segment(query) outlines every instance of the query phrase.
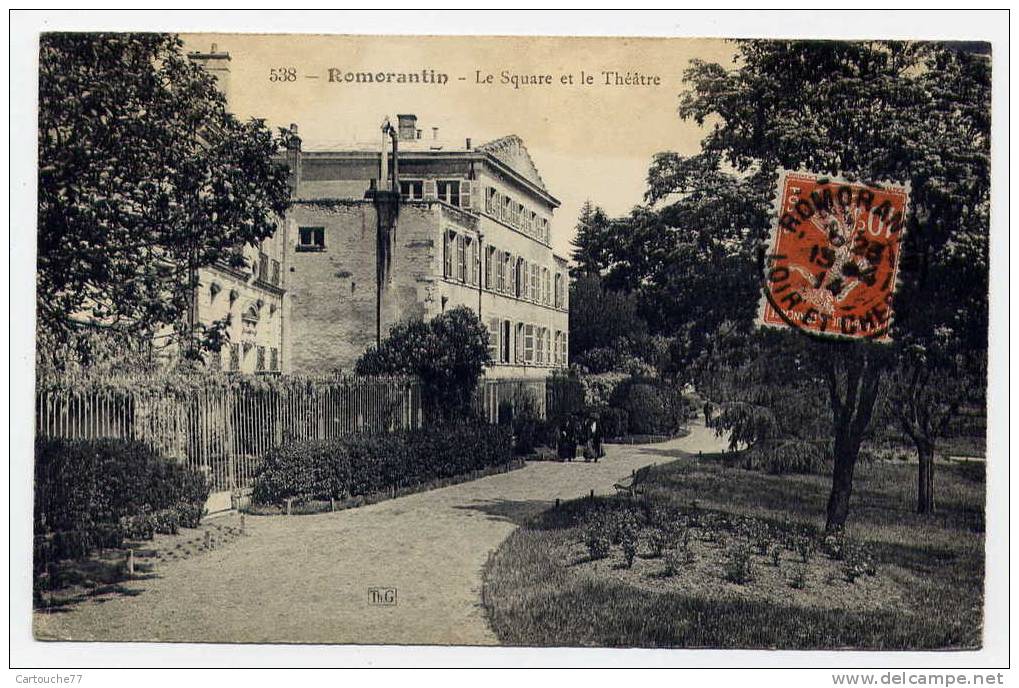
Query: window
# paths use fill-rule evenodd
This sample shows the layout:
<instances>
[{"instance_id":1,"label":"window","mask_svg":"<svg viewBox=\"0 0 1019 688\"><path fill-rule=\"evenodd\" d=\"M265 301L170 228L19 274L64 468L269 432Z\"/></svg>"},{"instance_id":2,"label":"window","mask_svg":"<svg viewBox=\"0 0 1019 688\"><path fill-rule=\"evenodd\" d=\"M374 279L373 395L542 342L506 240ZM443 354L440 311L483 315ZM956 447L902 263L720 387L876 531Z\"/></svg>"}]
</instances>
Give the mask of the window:
<instances>
[{"instance_id":1,"label":"window","mask_svg":"<svg viewBox=\"0 0 1019 688\"><path fill-rule=\"evenodd\" d=\"M487 187L486 194L485 210L489 215L494 214L494 208L496 204L497 196L497 191L492 187Z\"/></svg>"},{"instance_id":2,"label":"window","mask_svg":"<svg viewBox=\"0 0 1019 688\"><path fill-rule=\"evenodd\" d=\"M509 363L511 360L510 344L511 332L511 322L505 319L502 323L501 339L500 360L504 363Z\"/></svg>"},{"instance_id":3,"label":"window","mask_svg":"<svg viewBox=\"0 0 1019 688\"><path fill-rule=\"evenodd\" d=\"M233 343L229 345L229 371L238 371L240 367L240 343Z\"/></svg>"},{"instance_id":4,"label":"window","mask_svg":"<svg viewBox=\"0 0 1019 688\"><path fill-rule=\"evenodd\" d=\"M279 350L275 347L270 348L270 370L276 372L280 370L279 362Z\"/></svg>"},{"instance_id":5,"label":"window","mask_svg":"<svg viewBox=\"0 0 1019 688\"><path fill-rule=\"evenodd\" d=\"M543 289L542 294L542 302L547 305L551 303L551 286L550 271L546 268L542 268L542 285Z\"/></svg>"},{"instance_id":6,"label":"window","mask_svg":"<svg viewBox=\"0 0 1019 688\"><path fill-rule=\"evenodd\" d=\"M454 274L454 243L456 240L456 233L449 231L444 234L443 254L444 258L444 277L452 278Z\"/></svg>"},{"instance_id":7,"label":"window","mask_svg":"<svg viewBox=\"0 0 1019 688\"><path fill-rule=\"evenodd\" d=\"M555 331L553 342L554 347L553 352L553 357L555 365L561 365L561 341L562 335L560 331Z\"/></svg>"},{"instance_id":8,"label":"window","mask_svg":"<svg viewBox=\"0 0 1019 688\"><path fill-rule=\"evenodd\" d=\"M564 332L562 336L562 366L566 368L569 364L568 347L568 333Z\"/></svg>"},{"instance_id":9,"label":"window","mask_svg":"<svg viewBox=\"0 0 1019 688\"><path fill-rule=\"evenodd\" d=\"M457 235L456 238L457 262L456 270L456 278L461 282L466 281L467 268L466 261L466 237L462 235Z\"/></svg>"},{"instance_id":10,"label":"window","mask_svg":"<svg viewBox=\"0 0 1019 688\"><path fill-rule=\"evenodd\" d=\"M437 183L437 195L439 200L458 207L461 205L461 199L460 182L457 180L439 180Z\"/></svg>"},{"instance_id":11,"label":"window","mask_svg":"<svg viewBox=\"0 0 1019 688\"><path fill-rule=\"evenodd\" d=\"M524 348L523 344L524 332L524 325L521 323L517 323L514 341L514 359L516 363L523 363L523 358Z\"/></svg>"},{"instance_id":12,"label":"window","mask_svg":"<svg viewBox=\"0 0 1019 688\"><path fill-rule=\"evenodd\" d=\"M302 250L307 251L324 249L324 227L299 227L299 239L298 250Z\"/></svg>"},{"instance_id":13,"label":"window","mask_svg":"<svg viewBox=\"0 0 1019 688\"><path fill-rule=\"evenodd\" d=\"M281 265L280 261L274 259L270 262L272 263L271 279L271 283L276 286L279 286L281 282Z\"/></svg>"},{"instance_id":14,"label":"window","mask_svg":"<svg viewBox=\"0 0 1019 688\"><path fill-rule=\"evenodd\" d=\"M257 278L262 281L268 281L269 273L269 259L267 254L260 252L258 257Z\"/></svg>"},{"instance_id":15,"label":"window","mask_svg":"<svg viewBox=\"0 0 1019 688\"><path fill-rule=\"evenodd\" d=\"M536 352L536 363L541 364L545 364L545 344L546 330L543 328L539 328L537 333Z\"/></svg>"},{"instance_id":16,"label":"window","mask_svg":"<svg viewBox=\"0 0 1019 688\"><path fill-rule=\"evenodd\" d=\"M538 301L540 297L539 276L539 269L537 265L533 264L531 266L531 277L530 298L535 301Z\"/></svg>"},{"instance_id":17,"label":"window","mask_svg":"<svg viewBox=\"0 0 1019 688\"><path fill-rule=\"evenodd\" d=\"M526 289L526 263L523 258L517 258L514 273L514 295L519 298L522 297Z\"/></svg>"},{"instance_id":18,"label":"window","mask_svg":"<svg viewBox=\"0 0 1019 688\"><path fill-rule=\"evenodd\" d=\"M258 346L256 352L256 371L261 372L265 371L266 357L266 348L263 346Z\"/></svg>"},{"instance_id":19,"label":"window","mask_svg":"<svg viewBox=\"0 0 1019 688\"><path fill-rule=\"evenodd\" d=\"M535 327L530 324L524 325L524 361L527 363L534 363L535 340Z\"/></svg>"},{"instance_id":20,"label":"window","mask_svg":"<svg viewBox=\"0 0 1019 688\"><path fill-rule=\"evenodd\" d=\"M424 196L423 180L400 180L400 189L401 197L408 200L422 200Z\"/></svg>"},{"instance_id":21,"label":"window","mask_svg":"<svg viewBox=\"0 0 1019 688\"><path fill-rule=\"evenodd\" d=\"M556 308L563 308L563 276L560 272L555 275L554 304Z\"/></svg>"}]
</instances>

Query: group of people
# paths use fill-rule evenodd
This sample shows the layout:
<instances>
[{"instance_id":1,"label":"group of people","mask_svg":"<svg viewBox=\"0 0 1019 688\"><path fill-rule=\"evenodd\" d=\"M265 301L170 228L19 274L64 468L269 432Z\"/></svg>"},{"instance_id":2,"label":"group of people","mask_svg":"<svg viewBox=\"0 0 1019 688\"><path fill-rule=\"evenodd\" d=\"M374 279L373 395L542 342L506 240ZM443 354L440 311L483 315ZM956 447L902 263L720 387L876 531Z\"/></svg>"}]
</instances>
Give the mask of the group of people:
<instances>
[{"instance_id":1,"label":"group of people","mask_svg":"<svg viewBox=\"0 0 1019 688\"><path fill-rule=\"evenodd\" d=\"M602 431L597 418L575 414L563 419L559 425L557 436L557 455L560 460L571 461L577 458L578 446L581 450L585 462L596 461L604 455Z\"/></svg>"}]
</instances>

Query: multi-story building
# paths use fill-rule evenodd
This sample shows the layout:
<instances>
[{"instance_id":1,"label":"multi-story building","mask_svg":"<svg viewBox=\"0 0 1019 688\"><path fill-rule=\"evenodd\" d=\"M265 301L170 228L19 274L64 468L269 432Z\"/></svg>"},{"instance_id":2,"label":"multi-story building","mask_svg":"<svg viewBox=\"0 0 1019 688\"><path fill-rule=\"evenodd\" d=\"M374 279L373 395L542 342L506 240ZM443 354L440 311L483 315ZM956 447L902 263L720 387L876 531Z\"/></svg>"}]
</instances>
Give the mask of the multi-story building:
<instances>
[{"instance_id":1,"label":"multi-story building","mask_svg":"<svg viewBox=\"0 0 1019 688\"><path fill-rule=\"evenodd\" d=\"M245 372L276 371L306 373L351 371L358 357L387 334L392 325L408 319L429 319L456 305L473 309L489 329L493 364L486 374L494 378L539 378L568 363L568 301L567 262L552 251L550 223L559 201L550 194L520 138L510 135L474 147L469 137L450 144L434 127L425 135L413 115L398 115L398 123L365 144L304 145L292 124L292 145L282 160L290 167L292 203L276 234L256 247L243 248L248 268L240 271L221 264L200 270L194 317L206 324L230 315L230 343L213 363L227 370ZM189 55L215 76L229 103L230 56L214 47L209 51Z\"/></svg>"},{"instance_id":2,"label":"multi-story building","mask_svg":"<svg viewBox=\"0 0 1019 688\"><path fill-rule=\"evenodd\" d=\"M298 138L288 156L296 192L286 219L287 286L290 303L284 358L293 371L350 370L363 351L385 336L391 326L410 317L428 319L460 304L476 311L489 329L493 363L489 377L544 377L554 368L567 366L568 336L567 260L553 254L549 221L559 201L549 193L522 141L513 135L474 147L470 138L455 146L439 138L436 128L424 136L414 115L399 115L388 146L385 138L364 144L302 146Z\"/></svg>"},{"instance_id":3,"label":"multi-story building","mask_svg":"<svg viewBox=\"0 0 1019 688\"><path fill-rule=\"evenodd\" d=\"M286 329L284 321L285 289L285 269L284 232L278 232L273 236L264 240L257 246L245 246L238 248L245 260L246 268L234 268L225 263L203 268L198 271L199 286L192 306L194 322L209 324L229 317L229 344L213 357L212 365L227 371L248 373L281 372L286 366L283 354ZM209 52L190 53L189 58L203 66L216 77L218 85L229 100L230 54L217 50L215 43Z\"/></svg>"}]
</instances>

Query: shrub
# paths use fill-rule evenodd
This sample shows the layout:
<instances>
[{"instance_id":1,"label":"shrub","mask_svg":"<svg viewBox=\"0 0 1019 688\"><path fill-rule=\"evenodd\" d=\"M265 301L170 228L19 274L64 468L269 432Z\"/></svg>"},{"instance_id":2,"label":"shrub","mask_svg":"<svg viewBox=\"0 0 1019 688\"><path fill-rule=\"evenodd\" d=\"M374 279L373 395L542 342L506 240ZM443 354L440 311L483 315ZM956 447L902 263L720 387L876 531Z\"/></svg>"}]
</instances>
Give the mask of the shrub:
<instances>
[{"instance_id":1,"label":"shrub","mask_svg":"<svg viewBox=\"0 0 1019 688\"><path fill-rule=\"evenodd\" d=\"M664 572L666 576L672 576L677 574L684 568L691 566L695 560L694 554L689 547L688 539L674 549L667 550L664 555L664 561L665 565Z\"/></svg>"},{"instance_id":2,"label":"shrub","mask_svg":"<svg viewBox=\"0 0 1019 688\"><path fill-rule=\"evenodd\" d=\"M255 503L281 505L288 499L299 501L369 495L393 488L402 488L465 474L475 470L507 464L512 458L509 428L473 423L456 423L382 435L358 435L334 439L291 442L269 452L256 474L253 485L252 498Z\"/></svg>"},{"instance_id":3,"label":"shrub","mask_svg":"<svg viewBox=\"0 0 1019 688\"><path fill-rule=\"evenodd\" d=\"M355 372L360 375L414 375L421 379L425 408L433 420L465 419L472 415L472 398L479 379L485 368L491 361L488 349L489 333L476 314L468 308L459 306L437 316L428 322L412 321L394 326L380 346L366 351L355 364Z\"/></svg>"},{"instance_id":4,"label":"shrub","mask_svg":"<svg viewBox=\"0 0 1019 688\"><path fill-rule=\"evenodd\" d=\"M614 408L606 406L592 408L592 413L595 417L600 425L603 436L607 438L621 437L627 435L629 431L629 417L627 411L623 409Z\"/></svg>"},{"instance_id":5,"label":"shrub","mask_svg":"<svg viewBox=\"0 0 1019 688\"><path fill-rule=\"evenodd\" d=\"M632 568L637 551L639 539L638 532L634 529L630 529L623 532L620 543L623 551L624 558L627 568Z\"/></svg>"},{"instance_id":6,"label":"shrub","mask_svg":"<svg viewBox=\"0 0 1019 688\"><path fill-rule=\"evenodd\" d=\"M664 529L656 527L647 532L646 540L650 557L657 558L661 557L668 543L668 536Z\"/></svg>"},{"instance_id":7,"label":"shrub","mask_svg":"<svg viewBox=\"0 0 1019 688\"><path fill-rule=\"evenodd\" d=\"M727 550L723 567L725 579L730 582L742 585L754 579L754 569L751 550L744 542L737 542Z\"/></svg>"},{"instance_id":8,"label":"shrub","mask_svg":"<svg viewBox=\"0 0 1019 688\"><path fill-rule=\"evenodd\" d=\"M608 556L611 548L611 541L604 529L603 523L592 523L587 528L585 532L585 544L592 560L602 559Z\"/></svg>"},{"instance_id":9,"label":"shrub","mask_svg":"<svg viewBox=\"0 0 1019 688\"><path fill-rule=\"evenodd\" d=\"M630 376L623 373L609 372L611 373L581 375L579 379L583 387L586 403L593 407L607 407L617 386Z\"/></svg>"},{"instance_id":10,"label":"shrub","mask_svg":"<svg viewBox=\"0 0 1019 688\"><path fill-rule=\"evenodd\" d=\"M803 568L799 568L789 581L790 588L799 589L805 589L807 586L807 579L806 570Z\"/></svg>"},{"instance_id":11,"label":"shrub","mask_svg":"<svg viewBox=\"0 0 1019 688\"><path fill-rule=\"evenodd\" d=\"M537 446L547 443L548 433L539 411L538 402L532 394L525 390L518 390L514 397L512 421L514 437L515 437L514 452L519 455L526 455L532 453Z\"/></svg>"},{"instance_id":12,"label":"shrub","mask_svg":"<svg viewBox=\"0 0 1019 688\"><path fill-rule=\"evenodd\" d=\"M614 389L610 401L610 406L627 412L629 432L633 434L671 434L681 429L690 416L692 407L679 390L659 379L635 377L622 382Z\"/></svg>"},{"instance_id":13,"label":"shrub","mask_svg":"<svg viewBox=\"0 0 1019 688\"><path fill-rule=\"evenodd\" d=\"M821 544L821 549L827 556L833 560L840 561L846 558L847 549L851 546L849 540L845 533L840 531L825 537Z\"/></svg>"},{"instance_id":14,"label":"shrub","mask_svg":"<svg viewBox=\"0 0 1019 688\"><path fill-rule=\"evenodd\" d=\"M800 557L802 563L809 563L811 557L814 551L814 542L808 537L802 536L795 539L795 548Z\"/></svg>"},{"instance_id":15,"label":"shrub","mask_svg":"<svg viewBox=\"0 0 1019 688\"><path fill-rule=\"evenodd\" d=\"M201 513L210 490L203 475L178 462L163 458L145 443L122 440L73 440L37 438L35 445L35 493L34 516L37 547L35 554L37 569L56 559L85 557L97 547L119 547L124 537L150 539L155 531L176 532L181 507Z\"/></svg>"}]
</instances>

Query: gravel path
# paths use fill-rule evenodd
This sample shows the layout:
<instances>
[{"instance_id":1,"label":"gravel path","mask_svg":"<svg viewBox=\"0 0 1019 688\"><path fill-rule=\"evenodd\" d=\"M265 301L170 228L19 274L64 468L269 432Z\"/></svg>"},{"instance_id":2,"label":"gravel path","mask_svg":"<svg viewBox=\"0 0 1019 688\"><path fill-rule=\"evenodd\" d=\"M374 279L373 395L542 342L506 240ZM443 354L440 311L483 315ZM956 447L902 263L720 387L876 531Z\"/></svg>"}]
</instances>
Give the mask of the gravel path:
<instances>
[{"instance_id":1,"label":"gravel path","mask_svg":"<svg viewBox=\"0 0 1019 688\"><path fill-rule=\"evenodd\" d=\"M248 535L194 558L160 564L155 577L125 583L125 592L90 599L66 611L35 614L35 634L38 639L189 642L264 642L386 644L496 644L496 639L487 626L479 599L482 569L489 555L522 521L548 507L555 499L613 492L612 485L638 467L668 461L680 451L716 451L723 444L699 423L687 437L655 445L606 445L607 456L597 463L532 463L519 470L341 512L308 516L246 517ZM396 606L369 606L368 588L397 588Z\"/></svg>"}]
</instances>

